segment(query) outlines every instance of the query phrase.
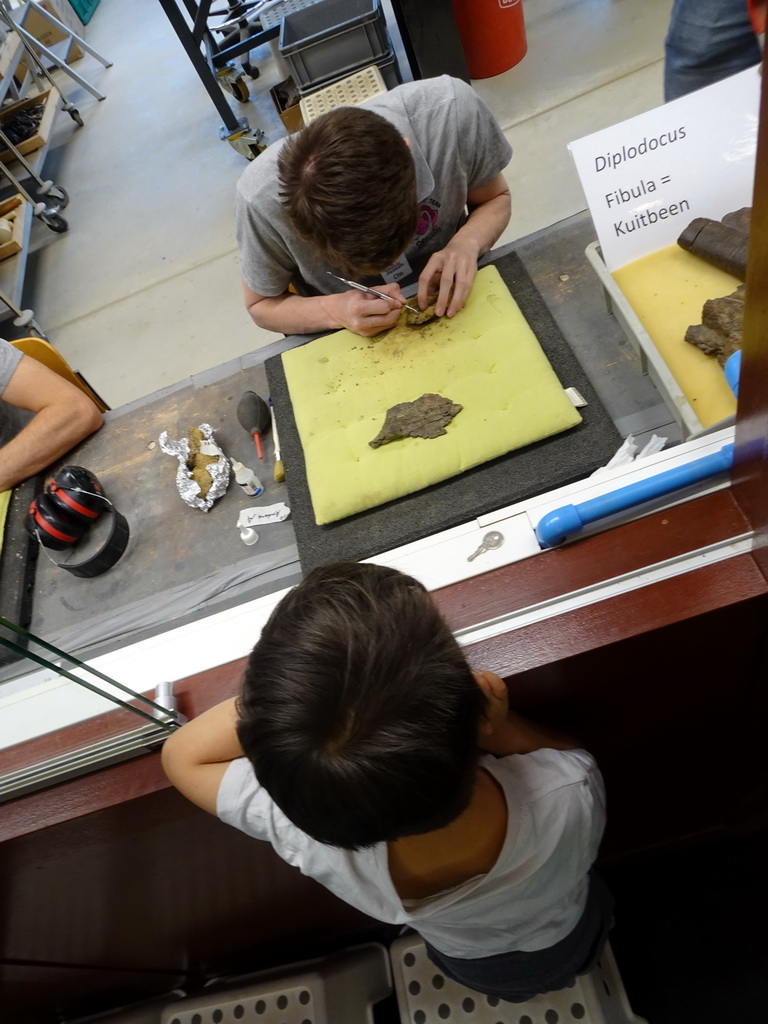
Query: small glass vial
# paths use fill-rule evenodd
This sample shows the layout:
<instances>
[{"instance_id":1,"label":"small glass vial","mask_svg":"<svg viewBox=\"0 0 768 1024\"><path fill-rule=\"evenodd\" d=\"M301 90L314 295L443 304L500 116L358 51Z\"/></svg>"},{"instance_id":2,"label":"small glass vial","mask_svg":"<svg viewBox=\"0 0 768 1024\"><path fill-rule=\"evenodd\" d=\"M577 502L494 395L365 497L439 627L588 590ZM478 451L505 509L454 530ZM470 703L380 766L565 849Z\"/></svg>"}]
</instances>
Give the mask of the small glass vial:
<instances>
[{"instance_id":1,"label":"small glass vial","mask_svg":"<svg viewBox=\"0 0 768 1024\"><path fill-rule=\"evenodd\" d=\"M253 471L238 461L232 459L232 467L235 473L235 479L237 483L248 496L257 496L263 493L264 487L259 479Z\"/></svg>"}]
</instances>

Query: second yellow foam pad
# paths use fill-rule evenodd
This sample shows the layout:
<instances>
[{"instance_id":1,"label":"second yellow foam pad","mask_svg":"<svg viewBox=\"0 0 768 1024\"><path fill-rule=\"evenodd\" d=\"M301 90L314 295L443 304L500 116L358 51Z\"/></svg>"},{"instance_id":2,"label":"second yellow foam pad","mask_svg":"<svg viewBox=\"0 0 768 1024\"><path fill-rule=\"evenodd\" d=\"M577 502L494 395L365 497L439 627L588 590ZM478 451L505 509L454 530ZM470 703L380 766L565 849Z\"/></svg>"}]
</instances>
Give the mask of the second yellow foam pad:
<instances>
[{"instance_id":1,"label":"second yellow foam pad","mask_svg":"<svg viewBox=\"0 0 768 1024\"><path fill-rule=\"evenodd\" d=\"M613 272L613 276L657 348L703 427L708 427L735 413L736 400L725 379L722 367L714 356L709 356L685 340L685 333L690 325L701 323L702 309L706 300L727 295L734 291L740 283L737 279L674 245L660 250Z\"/></svg>"},{"instance_id":2,"label":"second yellow foam pad","mask_svg":"<svg viewBox=\"0 0 768 1024\"><path fill-rule=\"evenodd\" d=\"M479 271L465 308L452 319L444 318L415 329L402 323L380 337L366 340L344 329L281 355L304 457L316 523L324 525L427 487L506 453L577 425L582 420L557 378L539 344L494 266ZM368 445L382 427L388 408L426 393L437 393L464 407L440 438L403 438L374 450Z\"/></svg>"}]
</instances>

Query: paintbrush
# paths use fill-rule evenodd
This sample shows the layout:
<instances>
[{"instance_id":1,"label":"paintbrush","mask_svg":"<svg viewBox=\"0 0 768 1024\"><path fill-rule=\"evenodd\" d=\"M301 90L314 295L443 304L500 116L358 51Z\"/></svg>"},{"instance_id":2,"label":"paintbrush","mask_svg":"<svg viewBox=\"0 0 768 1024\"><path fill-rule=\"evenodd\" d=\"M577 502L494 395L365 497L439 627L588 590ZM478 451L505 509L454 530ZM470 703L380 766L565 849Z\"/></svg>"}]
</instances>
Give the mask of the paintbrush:
<instances>
[{"instance_id":1,"label":"paintbrush","mask_svg":"<svg viewBox=\"0 0 768 1024\"><path fill-rule=\"evenodd\" d=\"M271 414L272 430L274 449L274 480L281 483L285 478L283 463L281 457L279 440L273 403L270 395L268 400Z\"/></svg>"}]
</instances>

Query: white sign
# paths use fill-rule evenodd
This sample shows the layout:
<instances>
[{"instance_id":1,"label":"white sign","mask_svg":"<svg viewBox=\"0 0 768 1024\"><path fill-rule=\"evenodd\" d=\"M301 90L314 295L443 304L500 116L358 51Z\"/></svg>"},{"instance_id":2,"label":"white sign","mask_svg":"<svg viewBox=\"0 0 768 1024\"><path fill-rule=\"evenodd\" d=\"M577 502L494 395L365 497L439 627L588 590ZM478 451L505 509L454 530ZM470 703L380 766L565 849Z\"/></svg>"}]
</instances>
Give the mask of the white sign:
<instances>
[{"instance_id":1,"label":"white sign","mask_svg":"<svg viewBox=\"0 0 768 1024\"><path fill-rule=\"evenodd\" d=\"M727 213L752 204L760 88L759 67L755 67L638 116L569 144L608 269L613 270L659 249L674 244L687 225L697 217L719 219Z\"/></svg>"}]
</instances>

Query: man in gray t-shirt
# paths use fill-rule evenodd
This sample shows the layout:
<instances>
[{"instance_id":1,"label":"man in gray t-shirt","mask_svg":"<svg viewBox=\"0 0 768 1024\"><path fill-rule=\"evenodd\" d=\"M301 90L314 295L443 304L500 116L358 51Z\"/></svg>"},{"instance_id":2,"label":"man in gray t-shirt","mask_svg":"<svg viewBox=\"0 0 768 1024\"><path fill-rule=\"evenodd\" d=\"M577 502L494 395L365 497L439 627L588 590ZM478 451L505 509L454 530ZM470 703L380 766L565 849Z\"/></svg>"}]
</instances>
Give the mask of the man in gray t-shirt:
<instances>
[{"instance_id":1,"label":"man in gray t-shirt","mask_svg":"<svg viewBox=\"0 0 768 1024\"><path fill-rule=\"evenodd\" d=\"M26 355L6 341L0 338L0 492L43 470L102 425L103 417L92 401L80 390L40 362Z\"/></svg>"},{"instance_id":2,"label":"man in gray t-shirt","mask_svg":"<svg viewBox=\"0 0 768 1024\"><path fill-rule=\"evenodd\" d=\"M308 333L345 327L367 337L394 326L405 298L400 287L418 282L417 302L424 309L429 294L438 291L437 314L455 315L463 306L475 275L479 256L490 249L509 222L511 198L502 172L512 152L491 112L468 84L444 76L406 84L372 98L360 107L340 107L321 117L297 134L270 147L246 168L238 181L235 212L245 303L257 325L287 334ZM374 287L390 296L392 301L352 290L329 275L329 271Z\"/></svg>"}]
</instances>

